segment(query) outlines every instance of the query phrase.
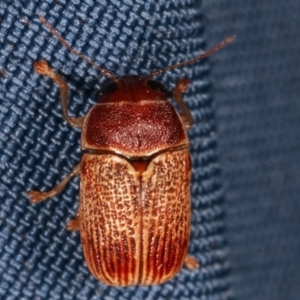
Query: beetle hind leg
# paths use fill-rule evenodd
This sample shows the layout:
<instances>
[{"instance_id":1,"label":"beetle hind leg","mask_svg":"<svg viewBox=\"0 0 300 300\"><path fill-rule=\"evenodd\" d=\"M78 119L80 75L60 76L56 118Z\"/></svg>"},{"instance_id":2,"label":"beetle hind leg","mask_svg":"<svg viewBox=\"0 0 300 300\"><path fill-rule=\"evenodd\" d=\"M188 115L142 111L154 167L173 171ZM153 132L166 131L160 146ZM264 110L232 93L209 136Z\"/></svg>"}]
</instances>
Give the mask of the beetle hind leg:
<instances>
[{"instance_id":1,"label":"beetle hind leg","mask_svg":"<svg viewBox=\"0 0 300 300\"><path fill-rule=\"evenodd\" d=\"M189 269L192 270L196 269L200 267L200 265L197 260L193 257L189 255L187 255L184 261L185 266Z\"/></svg>"},{"instance_id":2,"label":"beetle hind leg","mask_svg":"<svg viewBox=\"0 0 300 300\"><path fill-rule=\"evenodd\" d=\"M190 83L190 80L186 79L179 79L175 87L172 92L174 99L179 106L181 110L180 116L186 130L189 130L192 126L194 122L191 114L189 109L183 100L182 95L187 89Z\"/></svg>"},{"instance_id":3,"label":"beetle hind leg","mask_svg":"<svg viewBox=\"0 0 300 300\"><path fill-rule=\"evenodd\" d=\"M63 190L67 184L71 179L73 177L77 175L79 175L80 169L80 162L79 164L75 166L69 174L58 184L52 189L46 192L34 191L28 191L27 194L31 200L32 203L36 203L41 202L47 199L55 196Z\"/></svg>"}]
</instances>

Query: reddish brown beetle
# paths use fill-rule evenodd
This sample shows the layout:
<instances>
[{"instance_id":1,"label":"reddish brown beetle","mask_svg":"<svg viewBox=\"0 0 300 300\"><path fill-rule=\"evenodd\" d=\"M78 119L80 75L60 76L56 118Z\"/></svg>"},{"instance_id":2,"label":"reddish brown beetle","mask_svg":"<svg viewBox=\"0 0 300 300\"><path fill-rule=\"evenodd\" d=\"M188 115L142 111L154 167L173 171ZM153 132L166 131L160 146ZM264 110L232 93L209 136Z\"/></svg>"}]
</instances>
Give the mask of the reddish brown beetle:
<instances>
[{"instance_id":1,"label":"reddish brown beetle","mask_svg":"<svg viewBox=\"0 0 300 300\"><path fill-rule=\"evenodd\" d=\"M39 18L60 41L71 51L90 63L113 81L100 90L97 104L93 106L85 117L73 118L68 115L68 86L59 75L55 74L45 61L35 62L34 67L36 72L49 77L59 85L63 116L70 125L82 129L81 145L84 152L80 163L56 186L48 192L29 191L28 194L34 204L60 193L72 177L79 174L81 178L79 211L76 219L69 221L67 227L71 230L80 230L81 241L86 262L92 274L99 280L109 285L120 286L161 284L177 274L185 261L189 268L198 267L197 261L187 255L190 231L190 190L191 162L188 150L189 142L186 132L193 124L192 116L182 99L182 93L188 88L189 80L179 80L172 93L182 112L178 114L168 100L169 93L164 85L150 78L163 72L195 62L217 51L232 41L233 37L228 38L209 51L193 59L158 70L145 77L130 75L116 78L107 70L101 68L69 46L58 34L44 18Z\"/></svg>"}]
</instances>

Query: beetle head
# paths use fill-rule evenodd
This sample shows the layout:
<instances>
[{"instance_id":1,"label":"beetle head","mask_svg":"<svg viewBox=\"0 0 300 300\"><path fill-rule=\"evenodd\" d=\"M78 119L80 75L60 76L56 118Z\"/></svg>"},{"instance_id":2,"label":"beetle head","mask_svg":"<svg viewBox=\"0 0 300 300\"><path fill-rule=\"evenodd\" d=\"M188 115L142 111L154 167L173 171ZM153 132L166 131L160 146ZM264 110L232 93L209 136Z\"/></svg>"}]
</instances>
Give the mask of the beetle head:
<instances>
[{"instance_id":1,"label":"beetle head","mask_svg":"<svg viewBox=\"0 0 300 300\"><path fill-rule=\"evenodd\" d=\"M166 101L168 97L168 92L164 85L157 81L145 77L133 75L128 75L116 78L111 82L103 86L100 90L98 96L98 102L104 103L125 101L132 102L136 102L146 100L162 101Z\"/></svg>"}]
</instances>

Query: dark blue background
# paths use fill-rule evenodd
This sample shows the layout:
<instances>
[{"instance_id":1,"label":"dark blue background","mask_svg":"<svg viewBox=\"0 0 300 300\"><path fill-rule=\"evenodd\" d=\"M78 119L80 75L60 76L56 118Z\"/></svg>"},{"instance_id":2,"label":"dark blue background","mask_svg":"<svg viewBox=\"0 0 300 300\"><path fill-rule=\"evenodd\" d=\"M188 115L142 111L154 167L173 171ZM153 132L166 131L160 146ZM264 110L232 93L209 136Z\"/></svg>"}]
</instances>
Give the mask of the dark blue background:
<instances>
[{"instance_id":1,"label":"dark blue background","mask_svg":"<svg viewBox=\"0 0 300 300\"><path fill-rule=\"evenodd\" d=\"M232 286L237 299L286 300L295 300L300 298L300 265L298 257L300 249L300 100L300 2L291 0L283 1L264 0L260 1L250 0L237 1L223 0L203 1L203 12L206 18L206 36L211 45L226 35L234 33L237 39L231 47L209 59L213 64L212 73L215 114L218 130L218 150L223 173L222 180L226 196L226 233L230 246L229 256Z\"/></svg>"},{"instance_id":2,"label":"dark blue background","mask_svg":"<svg viewBox=\"0 0 300 300\"><path fill-rule=\"evenodd\" d=\"M299 184L300 151L299 132L300 119L299 50L300 3L296 1L268 1L190 0L156 1L104 0L62 1L15 0L0 2L0 220L0 299L232 299L291 300L299 298L300 264L297 257L300 249L299 227L300 223ZM74 115L84 115L93 104L96 90L107 80L94 69L67 51L39 22L36 14L43 14L76 49L117 74L147 74L152 70L195 56L233 33L237 36L234 43L203 62L164 74L157 77L171 90L179 78L188 77L193 81L185 97L197 124L190 132L193 167L192 194L193 217L190 251L201 263L201 269L192 272L184 268L173 280L160 286L148 287L112 288L99 283L91 276L84 263L78 233L66 232L65 223L73 217L78 206L78 192L79 178L72 181L63 193L51 200L37 205L30 205L25 193L29 189L50 189L80 160L80 132L69 127L62 119L57 87L50 80L33 73L32 61L43 58L64 77L71 87L70 112Z\"/></svg>"}]
</instances>

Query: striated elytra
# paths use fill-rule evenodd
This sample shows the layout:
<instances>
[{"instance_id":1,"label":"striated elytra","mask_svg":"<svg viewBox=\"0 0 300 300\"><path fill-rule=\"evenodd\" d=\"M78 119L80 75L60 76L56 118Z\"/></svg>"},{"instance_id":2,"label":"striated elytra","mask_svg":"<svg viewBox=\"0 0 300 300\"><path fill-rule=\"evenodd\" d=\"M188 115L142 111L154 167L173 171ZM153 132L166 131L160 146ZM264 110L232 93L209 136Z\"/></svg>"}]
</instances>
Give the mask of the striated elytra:
<instances>
[{"instance_id":1,"label":"striated elytra","mask_svg":"<svg viewBox=\"0 0 300 300\"><path fill-rule=\"evenodd\" d=\"M116 77L109 71L98 66L83 55L78 53L65 42L44 18L39 18L57 38L71 51L95 67L112 80L99 91L97 102L84 117L75 118L68 115L68 86L60 76L53 71L45 61L34 62L35 71L50 78L59 85L63 116L69 124L82 130L81 142L83 153L81 161L60 183L48 192L29 191L28 194L34 204L60 193L73 176L80 175L80 203L76 218L68 222L68 230L79 230L84 254L87 265L92 274L103 283L114 286L147 285L160 284L174 277L179 271L184 263L191 269L199 266L195 259L187 255L189 241L191 213L190 206L190 193L191 161L188 149L189 141L186 132L193 124L192 117L182 98L182 93L188 88L189 80L180 79L171 94L164 85L151 79L160 73L195 62L217 51L232 41L233 37L228 38L207 52L193 59L152 72L149 76L137 76L131 75ZM177 112L168 100L170 94L181 108L181 113Z\"/></svg>"}]
</instances>

